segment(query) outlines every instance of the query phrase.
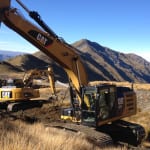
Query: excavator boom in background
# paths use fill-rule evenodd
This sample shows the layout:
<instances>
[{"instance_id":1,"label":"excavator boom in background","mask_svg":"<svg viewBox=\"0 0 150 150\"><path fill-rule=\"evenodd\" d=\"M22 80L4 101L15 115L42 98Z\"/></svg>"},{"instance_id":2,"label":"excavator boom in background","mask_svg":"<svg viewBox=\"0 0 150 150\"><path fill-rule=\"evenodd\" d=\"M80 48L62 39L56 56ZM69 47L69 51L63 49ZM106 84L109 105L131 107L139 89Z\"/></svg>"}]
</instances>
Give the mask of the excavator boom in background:
<instances>
[{"instance_id":1,"label":"excavator boom in background","mask_svg":"<svg viewBox=\"0 0 150 150\"><path fill-rule=\"evenodd\" d=\"M133 145L137 145L141 143L145 135L145 130L139 125L119 120L133 115L137 113L136 112L137 107L136 104L136 95L133 89L128 88L124 87L117 87L114 85L107 85L89 86L87 74L82 60L78 54L77 49L67 43L56 35L45 23L37 12L28 10L28 9L21 1L17 0L17 1L27 12L31 18L33 18L37 25L35 25L20 15L17 9L10 6L10 0L0 0L0 21L8 27L20 35L60 65L65 71L67 73L70 86L71 104L71 108L64 109L62 112L61 118L66 120L69 118L74 121L89 126L93 126L98 130L106 132L111 135L114 139L121 140L128 143ZM114 132L118 132L117 137L114 137L115 134L111 134ZM120 133L122 139L117 139Z\"/></svg>"},{"instance_id":2,"label":"excavator boom in background","mask_svg":"<svg viewBox=\"0 0 150 150\"><path fill-rule=\"evenodd\" d=\"M54 74L53 69L52 67L48 67L48 69L36 69L30 70L25 73L23 78L23 82L25 87L33 87L37 88L36 82L35 84L34 81L37 82L35 81L39 79L42 83L42 80L46 80L47 78L47 81L49 84L50 89L51 95L56 96L56 91L54 78ZM42 86L40 83L39 86ZM44 87L44 84L43 85Z\"/></svg>"}]
</instances>

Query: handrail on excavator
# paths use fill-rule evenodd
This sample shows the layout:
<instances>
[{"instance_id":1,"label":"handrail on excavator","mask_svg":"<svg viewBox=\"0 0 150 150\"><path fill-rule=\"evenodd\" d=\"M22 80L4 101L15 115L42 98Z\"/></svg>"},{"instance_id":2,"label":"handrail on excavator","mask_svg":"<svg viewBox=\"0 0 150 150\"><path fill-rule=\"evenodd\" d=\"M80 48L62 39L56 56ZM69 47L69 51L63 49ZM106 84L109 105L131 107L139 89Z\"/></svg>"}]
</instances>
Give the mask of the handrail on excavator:
<instances>
[{"instance_id":1,"label":"handrail on excavator","mask_svg":"<svg viewBox=\"0 0 150 150\"><path fill-rule=\"evenodd\" d=\"M55 38L59 38L58 37L52 29L50 29L50 28L41 18L41 17L38 12L34 11L30 11L20 0L16 0L21 7L28 13L30 17L36 21L44 30L50 34Z\"/></svg>"}]
</instances>

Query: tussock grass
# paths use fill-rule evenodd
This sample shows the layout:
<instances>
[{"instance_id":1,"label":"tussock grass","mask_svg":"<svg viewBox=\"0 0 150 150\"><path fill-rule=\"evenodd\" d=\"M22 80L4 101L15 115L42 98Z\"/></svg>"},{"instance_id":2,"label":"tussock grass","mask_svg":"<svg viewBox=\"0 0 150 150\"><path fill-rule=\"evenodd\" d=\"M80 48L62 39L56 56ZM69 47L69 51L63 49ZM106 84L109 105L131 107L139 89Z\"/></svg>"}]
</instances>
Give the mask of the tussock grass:
<instances>
[{"instance_id":1,"label":"tussock grass","mask_svg":"<svg viewBox=\"0 0 150 150\"><path fill-rule=\"evenodd\" d=\"M100 148L91 143L89 143L86 139L85 135L81 134L71 133L58 129L57 129L50 127L46 127L40 123L32 124L27 124L23 122L19 121L12 122L6 120L1 122L0 123L0 149L5 150L92 150L100 150ZM108 150L113 150L120 149L125 150L125 148L105 148Z\"/></svg>"},{"instance_id":2,"label":"tussock grass","mask_svg":"<svg viewBox=\"0 0 150 150\"><path fill-rule=\"evenodd\" d=\"M137 114L130 117L125 118L126 121L128 121L139 124L143 126L146 132L147 136L147 138L150 134L150 112L148 111L144 111L146 112L138 112Z\"/></svg>"},{"instance_id":3,"label":"tussock grass","mask_svg":"<svg viewBox=\"0 0 150 150\"><path fill-rule=\"evenodd\" d=\"M148 111L144 111L146 112L138 112L137 114L127 118L125 118L125 120L131 122L139 124L144 127L146 134L145 140L143 142L143 146L148 147L146 148L150 148L150 112Z\"/></svg>"}]
</instances>

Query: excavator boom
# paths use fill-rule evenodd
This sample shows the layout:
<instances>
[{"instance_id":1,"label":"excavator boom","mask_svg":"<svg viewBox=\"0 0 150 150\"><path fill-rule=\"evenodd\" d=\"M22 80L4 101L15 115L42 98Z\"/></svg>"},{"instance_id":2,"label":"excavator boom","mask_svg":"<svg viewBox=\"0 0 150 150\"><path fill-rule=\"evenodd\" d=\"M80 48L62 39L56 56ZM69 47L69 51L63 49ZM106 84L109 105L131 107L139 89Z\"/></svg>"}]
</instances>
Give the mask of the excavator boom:
<instances>
[{"instance_id":1,"label":"excavator boom","mask_svg":"<svg viewBox=\"0 0 150 150\"><path fill-rule=\"evenodd\" d=\"M4 1L0 1L0 9L2 10L10 7L10 0L2 0Z\"/></svg>"},{"instance_id":2,"label":"excavator boom","mask_svg":"<svg viewBox=\"0 0 150 150\"><path fill-rule=\"evenodd\" d=\"M85 86L88 84L87 75L81 59L77 53L77 50L73 47L65 42L65 41L61 39L46 25L37 12L31 11L27 9L26 9L30 16L38 23L39 27L33 24L27 20L19 14L16 8L11 8L10 4L10 0L0 0L0 21L4 23L5 25L13 30L19 34L23 37L28 41L38 48L44 53L51 58L55 60L59 65L63 67L67 74L69 79L73 85L80 98L80 87Z\"/></svg>"}]
</instances>

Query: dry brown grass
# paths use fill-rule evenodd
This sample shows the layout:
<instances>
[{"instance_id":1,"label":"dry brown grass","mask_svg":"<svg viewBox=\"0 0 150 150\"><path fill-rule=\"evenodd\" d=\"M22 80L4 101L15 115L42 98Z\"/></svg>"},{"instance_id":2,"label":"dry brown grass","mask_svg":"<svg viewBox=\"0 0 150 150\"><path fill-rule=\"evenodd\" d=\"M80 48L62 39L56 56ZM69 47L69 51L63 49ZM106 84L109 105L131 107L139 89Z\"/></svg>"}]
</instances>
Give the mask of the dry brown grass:
<instances>
[{"instance_id":1,"label":"dry brown grass","mask_svg":"<svg viewBox=\"0 0 150 150\"><path fill-rule=\"evenodd\" d=\"M144 147L150 148L150 112L148 111L144 111L146 112L138 112L137 114L127 118L125 118L125 120L131 122L139 124L143 126L145 130L146 134L145 141L143 142L143 146L146 146Z\"/></svg>"},{"instance_id":2,"label":"dry brown grass","mask_svg":"<svg viewBox=\"0 0 150 150\"><path fill-rule=\"evenodd\" d=\"M146 111L144 112L138 112L137 114L127 118L125 118L125 120L135 123L142 125L145 129L147 135L147 137L149 133L150 135L150 112Z\"/></svg>"},{"instance_id":3,"label":"dry brown grass","mask_svg":"<svg viewBox=\"0 0 150 150\"><path fill-rule=\"evenodd\" d=\"M11 122L9 121L2 121L4 122L0 122L0 146L2 150L92 150L100 150L100 148L91 143L89 143L86 139L85 135L74 133L69 133L65 131L49 127L44 127L41 123L37 123L32 125L27 124L20 121ZM124 150L127 148L106 148L107 150L120 149Z\"/></svg>"}]
</instances>

